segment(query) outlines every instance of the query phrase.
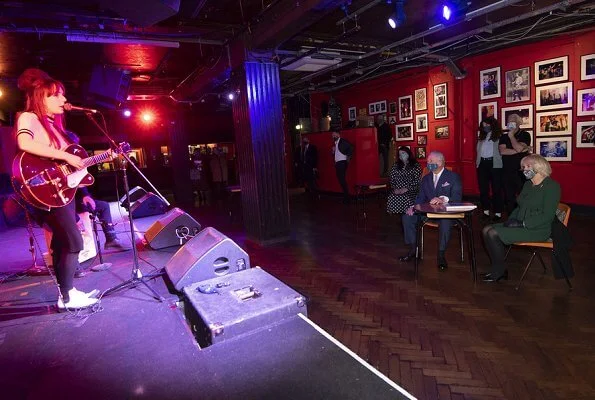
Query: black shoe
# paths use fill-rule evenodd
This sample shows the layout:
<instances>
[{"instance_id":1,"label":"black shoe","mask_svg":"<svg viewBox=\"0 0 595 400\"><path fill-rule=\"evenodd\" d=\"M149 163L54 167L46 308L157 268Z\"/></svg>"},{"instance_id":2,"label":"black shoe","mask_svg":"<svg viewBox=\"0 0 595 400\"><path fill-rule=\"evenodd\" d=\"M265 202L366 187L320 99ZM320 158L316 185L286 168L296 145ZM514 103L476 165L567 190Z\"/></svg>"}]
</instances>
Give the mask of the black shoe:
<instances>
[{"instance_id":1,"label":"black shoe","mask_svg":"<svg viewBox=\"0 0 595 400\"><path fill-rule=\"evenodd\" d=\"M81 278L87 275L87 271L86 271L82 269L76 269L74 276L74 278Z\"/></svg>"},{"instance_id":2,"label":"black shoe","mask_svg":"<svg viewBox=\"0 0 595 400\"><path fill-rule=\"evenodd\" d=\"M506 269L503 274L498 277L491 273L485 274L484 279L483 277L483 282L490 283L498 282L501 280L508 280L508 272Z\"/></svg>"},{"instance_id":3,"label":"black shoe","mask_svg":"<svg viewBox=\"0 0 595 400\"><path fill-rule=\"evenodd\" d=\"M448 266L447 262L445 258L442 257L438 259L438 268L440 271L444 271L447 270Z\"/></svg>"},{"instance_id":4,"label":"black shoe","mask_svg":"<svg viewBox=\"0 0 595 400\"><path fill-rule=\"evenodd\" d=\"M104 247L105 250L124 251L132 250L131 249L131 247L122 243L119 239L115 238L106 241Z\"/></svg>"},{"instance_id":5,"label":"black shoe","mask_svg":"<svg viewBox=\"0 0 595 400\"><path fill-rule=\"evenodd\" d=\"M407 254L407 255L399 257L399 261L404 262L410 262L414 260L415 259L415 255L413 254Z\"/></svg>"}]
</instances>

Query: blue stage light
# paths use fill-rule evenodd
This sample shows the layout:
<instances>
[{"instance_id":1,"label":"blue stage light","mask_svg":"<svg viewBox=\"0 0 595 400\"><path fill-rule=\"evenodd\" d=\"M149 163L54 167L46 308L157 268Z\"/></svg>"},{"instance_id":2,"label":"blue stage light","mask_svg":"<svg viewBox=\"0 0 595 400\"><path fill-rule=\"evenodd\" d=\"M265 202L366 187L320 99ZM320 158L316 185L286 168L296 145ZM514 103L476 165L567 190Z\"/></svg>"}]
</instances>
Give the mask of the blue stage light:
<instances>
[{"instance_id":1,"label":"blue stage light","mask_svg":"<svg viewBox=\"0 0 595 400\"><path fill-rule=\"evenodd\" d=\"M442 18L447 21L450 21L452 15L452 11L449 5L443 5L442 10Z\"/></svg>"},{"instance_id":2,"label":"blue stage light","mask_svg":"<svg viewBox=\"0 0 595 400\"><path fill-rule=\"evenodd\" d=\"M123 111L123 116L127 118L131 116L131 111L127 109Z\"/></svg>"}]
</instances>

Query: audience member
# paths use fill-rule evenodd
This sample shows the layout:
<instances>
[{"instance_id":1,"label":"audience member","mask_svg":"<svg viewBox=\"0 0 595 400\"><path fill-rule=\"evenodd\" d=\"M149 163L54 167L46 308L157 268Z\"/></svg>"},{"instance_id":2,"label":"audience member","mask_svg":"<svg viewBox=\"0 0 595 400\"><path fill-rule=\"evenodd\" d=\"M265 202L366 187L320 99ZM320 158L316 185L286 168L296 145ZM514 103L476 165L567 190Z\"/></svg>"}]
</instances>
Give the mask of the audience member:
<instances>
[{"instance_id":1,"label":"audience member","mask_svg":"<svg viewBox=\"0 0 595 400\"><path fill-rule=\"evenodd\" d=\"M521 191L523 179L520 169L520 160L530 152L531 140L530 134L526 131L521 129L522 119L518 114L512 114L508 117L507 124L507 131L503 132L499 142L499 150L502 157L503 165L502 181L505 197L506 209L509 215L516 206L516 196Z\"/></svg>"},{"instance_id":2,"label":"audience member","mask_svg":"<svg viewBox=\"0 0 595 400\"><path fill-rule=\"evenodd\" d=\"M494 220L500 220L502 213L502 168L503 164L502 157L499 150L499 143L502 132L500 126L499 121L493 117L487 117L480 123L479 130L479 136L477 144L476 166L480 195L480 200L484 215L488 218L490 217L490 208L494 213ZM490 199L490 189L492 194Z\"/></svg>"},{"instance_id":3,"label":"audience member","mask_svg":"<svg viewBox=\"0 0 595 400\"><path fill-rule=\"evenodd\" d=\"M341 138L340 132L336 131L331 133L334 143L332 149L332 153L334 158L336 174L338 180L343 192L343 204L349 204L349 191L346 179L347 167L353 153L353 145L345 139Z\"/></svg>"},{"instance_id":4,"label":"audience member","mask_svg":"<svg viewBox=\"0 0 595 400\"><path fill-rule=\"evenodd\" d=\"M398 149L398 159L392 166L389 174L390 184L389 186L390 190L387 202L387 212L390 214L402 214L409 208L414 205L417 196L419 192L422 170L420 165L415 158L408 147L403 146Z\"/></svg>"}]
</instances>

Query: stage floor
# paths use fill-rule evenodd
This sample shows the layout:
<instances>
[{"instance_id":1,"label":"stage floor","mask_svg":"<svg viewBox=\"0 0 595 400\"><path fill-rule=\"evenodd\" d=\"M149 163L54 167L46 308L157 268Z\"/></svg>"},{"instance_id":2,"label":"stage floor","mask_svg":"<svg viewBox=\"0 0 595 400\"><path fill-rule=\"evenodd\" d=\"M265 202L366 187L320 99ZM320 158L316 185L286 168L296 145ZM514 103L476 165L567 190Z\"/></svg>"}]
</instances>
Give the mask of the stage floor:
<instances>
[{"instance_id":1,"label":"stage floor","mask_svg":"<svg viewBox=\"0 0 595 400\"><path fill-rule=\"evenodd\" d=\"M79 314L57 313L56 304L58 291L51 276L28 276L20 274L31 264L27 229L15 227L0 233L0 247L3 255L0 270L5 278L0 286L0 386L3 399L34 398L110 398L279 399L382 399L407 398L408 394L315 326L307 319L298 316L238 340L231 340L203 349L199 348L178 305L178 295L170 293L163 277L152 279L148 284L166 299L158 302L143 285L124 289L102 298L99 309L94 313L83 312ZM132 251L104 254L104 260L113 264L109 270L90 273L74 282L79 290L99 289L103 291L130 278L133 265ZM178 248L155 251L144 247L139 253L139 265L144 275L159 271ZM125 240L127 224L122 222L120 210L111 205L121 240ZM157 217L148 217L135 221L135 229L142 233ZM36 240L45 252L42 229L35 229ZM100 261L95 260L82 264L87 267Z\"/></svg>"}]
</instances>

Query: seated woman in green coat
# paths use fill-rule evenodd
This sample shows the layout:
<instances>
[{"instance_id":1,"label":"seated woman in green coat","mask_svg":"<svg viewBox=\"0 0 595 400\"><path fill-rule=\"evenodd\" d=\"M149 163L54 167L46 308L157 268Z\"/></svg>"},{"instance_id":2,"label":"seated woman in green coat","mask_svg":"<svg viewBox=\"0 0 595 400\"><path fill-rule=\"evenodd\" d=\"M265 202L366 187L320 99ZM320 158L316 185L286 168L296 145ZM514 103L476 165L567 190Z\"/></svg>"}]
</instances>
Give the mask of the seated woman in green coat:
<instances>
[{"instance_id":1,"label":"seated woman in green coat","mask_svg":"<svg viewBox=\"0 0 595 400\"><path fill-rule=\"evenodd\" d=\"M528 181L524 185L522 190L517 199L518 207L513 210L506 222L486 226L482 231L484 242L492 263L491 271L483 277L484 282L497 282L502 279L508 279L508 273L504 264L506 252L506 247L516 242L537 242L549 240L551 232L551 227L560 199L561 192L559 184L550 178L551 168L547 160L539 155L532 154L525 157L521 160L522 172Z\"/></svg>"}]
</instances>

